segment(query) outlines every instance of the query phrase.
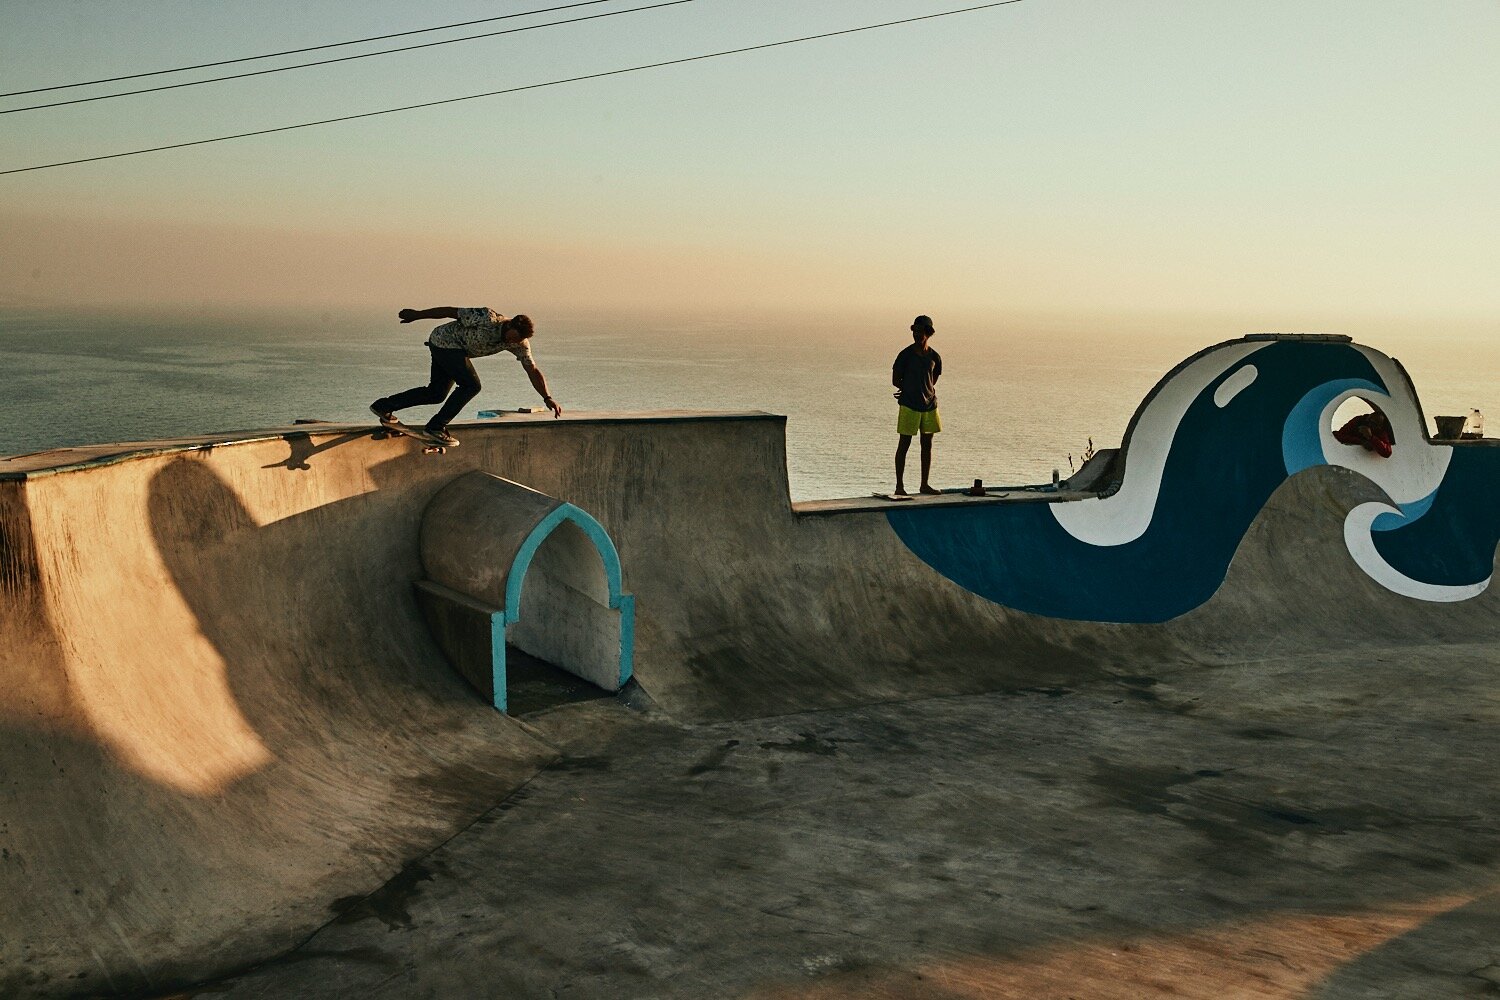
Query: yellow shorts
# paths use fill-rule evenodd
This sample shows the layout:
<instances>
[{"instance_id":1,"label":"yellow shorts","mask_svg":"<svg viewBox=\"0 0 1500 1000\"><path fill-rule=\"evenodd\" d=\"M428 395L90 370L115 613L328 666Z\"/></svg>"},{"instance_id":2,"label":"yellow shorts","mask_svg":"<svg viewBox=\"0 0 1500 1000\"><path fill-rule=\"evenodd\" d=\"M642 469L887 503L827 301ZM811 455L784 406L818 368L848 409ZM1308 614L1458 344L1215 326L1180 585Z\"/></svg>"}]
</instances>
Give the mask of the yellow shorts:
<instances>
[{"instance_id":1,"label":"yellow shorts","mask_svg":"<svg viewBox=\"0 0 1500 1000\"><path fill-rule=\"evenodd\" d=\"M897 433L902 436L913 436L917 434L934 434L941 431L941 422L938 410L922 411L914 410L903 405L898 405Z\"/></svg>"}]
</instances>

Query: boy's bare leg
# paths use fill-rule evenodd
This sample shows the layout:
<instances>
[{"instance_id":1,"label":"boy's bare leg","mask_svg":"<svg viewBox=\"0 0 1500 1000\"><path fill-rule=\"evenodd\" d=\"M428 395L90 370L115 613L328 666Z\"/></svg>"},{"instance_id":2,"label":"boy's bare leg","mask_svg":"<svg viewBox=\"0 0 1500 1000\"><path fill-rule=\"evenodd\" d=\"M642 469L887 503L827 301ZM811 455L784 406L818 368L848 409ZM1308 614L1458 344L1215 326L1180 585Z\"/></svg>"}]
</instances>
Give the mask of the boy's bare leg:
<instances>
[{"instance_id":1,"label":"boy's bare leg","mask_svg":"<svg viewBox=\"0 0 1500 1000\"><path fill-rule=\"evenodd\" d=\"M940 491L932 487L929 482L932 454L933 434L922 432L920 448L921 480L920 492L924 494L938 494ZM909 442L909 438L903 440Z\"/></svg>"},{"instance_id":2,"label":"boy's bare leg","mask_svg":"<svg viewBox=\"0 0 1500 1000\"><path fill-rule=\"evenodd\" d=\"M901 435L898 439L898 446L895 456L896 488L895 495L905 495L904 480L904 470L906 457L911 441L911 436Z\"/></svg>"}]
</instances>

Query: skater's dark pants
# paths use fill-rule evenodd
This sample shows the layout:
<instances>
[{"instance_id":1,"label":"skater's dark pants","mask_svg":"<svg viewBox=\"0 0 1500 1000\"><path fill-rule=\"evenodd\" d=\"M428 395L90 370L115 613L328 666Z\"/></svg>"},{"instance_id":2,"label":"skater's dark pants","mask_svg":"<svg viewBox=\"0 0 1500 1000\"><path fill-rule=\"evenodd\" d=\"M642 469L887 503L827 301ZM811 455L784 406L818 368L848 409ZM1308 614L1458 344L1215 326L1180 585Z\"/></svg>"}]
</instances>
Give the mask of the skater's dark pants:
<instances>
[{"instance_id":1,"label":"skater's dark pants","mask_svg":"<svg viewBox=\"0 0 1500 1000\"><path fill-rule=\"evenodd\" d=\"M397 411L408 407L441 402L447 397L446 404L426 423L429 428L444 428L481 389L481 383L470 359L463 350L434 347L428 344L432 357L429 384L404 391L376 402L376 408L388 411Z\"/></svg>"}]
</instances>

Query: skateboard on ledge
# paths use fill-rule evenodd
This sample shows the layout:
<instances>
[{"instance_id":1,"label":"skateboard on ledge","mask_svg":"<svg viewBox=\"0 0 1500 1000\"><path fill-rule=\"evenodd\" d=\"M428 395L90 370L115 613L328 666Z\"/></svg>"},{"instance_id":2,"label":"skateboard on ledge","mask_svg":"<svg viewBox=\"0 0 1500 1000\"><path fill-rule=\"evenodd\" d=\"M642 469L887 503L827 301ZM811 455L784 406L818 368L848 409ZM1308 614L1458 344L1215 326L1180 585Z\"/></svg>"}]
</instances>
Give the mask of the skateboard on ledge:
<instances>
[{"instance_id":1,"label":"skateboard on ledge","mask_svg":"<svg viewBox=\"0 0 1500 1000\"><path fill-rule=\"evenodd\" d=\"M421 430L408 426L398 421L390 423L380 423L380 431L376 432L376 437L383 437L391 435L402 435L416 440L425 445L422 449L423 454L446 454L448 446Z\"/></svg>"}]
</instances>

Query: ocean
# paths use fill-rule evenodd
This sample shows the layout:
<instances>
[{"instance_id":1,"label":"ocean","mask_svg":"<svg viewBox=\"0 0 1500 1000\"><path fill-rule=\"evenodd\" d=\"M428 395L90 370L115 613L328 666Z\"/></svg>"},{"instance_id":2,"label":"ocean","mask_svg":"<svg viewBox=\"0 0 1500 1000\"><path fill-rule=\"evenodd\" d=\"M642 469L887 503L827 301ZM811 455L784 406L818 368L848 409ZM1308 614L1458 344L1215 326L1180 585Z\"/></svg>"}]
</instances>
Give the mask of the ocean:
<instances>
[{"instance_id":1,"label":"ocean","mask_svg":"<svg viewBox=\"0 0 1500 1000\"><path fill-rule=\"evenodd\" d=\"M298 418L366 422L370 400L427 381L427 353L422 343L433 323L397 324L394 305L378 311L242 312L163 312L0 308L0 361L5 377L0 403L0 456L82 444L146 440L289 424ZM569 411L677 409L762 410L787 414L788 463L793 500L857 496L892 489L895 409L889 375L892 359L910 340L907 315L538 314L533 350L556 398ZM947 319L936 310L937 332L931 344L944 358L939 397L944 429L935 442L933 485L959 488L979 477L994 485L1044 482L1079 465L1091 438L1096 448L1116 447L1140 400L1171 367L1201 348L1250 330L1158 333L1141 320L1111 328L972 316ZM1400 358L1410 371L1427 415L1489 411L1492 437L1500 420L1500 338L1423 333L1356 339ZM472 420L477 410L541 406L519 366L506 354L475 362L485 388L460 418ZM908 458L908 487L917 485L917 449ZM422 409L403 414L409 424L425 417Z\"/></svg>"}]
</instances>

